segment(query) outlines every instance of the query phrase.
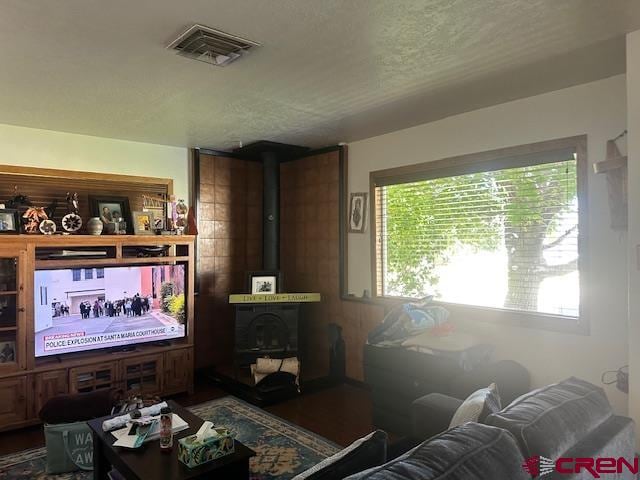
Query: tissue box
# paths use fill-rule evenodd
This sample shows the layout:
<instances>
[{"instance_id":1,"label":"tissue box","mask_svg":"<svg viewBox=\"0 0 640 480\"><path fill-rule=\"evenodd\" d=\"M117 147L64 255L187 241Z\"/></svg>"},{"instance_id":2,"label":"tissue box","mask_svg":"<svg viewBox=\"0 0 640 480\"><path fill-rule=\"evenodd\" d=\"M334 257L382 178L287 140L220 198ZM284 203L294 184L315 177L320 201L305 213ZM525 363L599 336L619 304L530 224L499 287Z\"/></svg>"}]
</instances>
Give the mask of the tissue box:
<instances>
[{"instance_id":1,"label":"tissue box","mask_svg":"<svg viewBox=\"0 0 640 480\"><path fill-rule=\"evenodd\" d=\"M195 434L178 440L178 457L180 461L189 467L194 467L208 462L234 452L234 439L228 429L221 428L215 428L216 435L206 438L201 441L197 441Z\"/></svg>"}]
</instances>

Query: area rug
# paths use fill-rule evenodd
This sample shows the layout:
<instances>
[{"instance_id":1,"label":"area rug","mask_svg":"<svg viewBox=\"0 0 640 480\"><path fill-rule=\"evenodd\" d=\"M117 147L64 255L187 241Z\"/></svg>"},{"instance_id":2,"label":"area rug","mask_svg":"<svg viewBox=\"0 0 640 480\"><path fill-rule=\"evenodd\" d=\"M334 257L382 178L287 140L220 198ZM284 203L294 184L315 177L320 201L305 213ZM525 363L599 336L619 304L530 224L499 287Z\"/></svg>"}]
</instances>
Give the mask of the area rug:
<instances>
[{"instance_id":1,"label":"area rug","mask_svg":"<svg viewBox=\"0 0 640 480\"><path fill-rule=\"evenodd\" d=\"M206 420L212 421L214 425L227 427L233 431L237 439L254 450L257 455L251 459L250 467L253 480L289 479L340 450L339 446L319 436L234 397L229 396L197 405L189 408L193 413ZM54 476L45 475L46 452L44 448L38 448L0 457L0 479L5 480L47 479L68 480L88 480L92 478L92 472L77 472Z\"/></svg>"}]
</instances>

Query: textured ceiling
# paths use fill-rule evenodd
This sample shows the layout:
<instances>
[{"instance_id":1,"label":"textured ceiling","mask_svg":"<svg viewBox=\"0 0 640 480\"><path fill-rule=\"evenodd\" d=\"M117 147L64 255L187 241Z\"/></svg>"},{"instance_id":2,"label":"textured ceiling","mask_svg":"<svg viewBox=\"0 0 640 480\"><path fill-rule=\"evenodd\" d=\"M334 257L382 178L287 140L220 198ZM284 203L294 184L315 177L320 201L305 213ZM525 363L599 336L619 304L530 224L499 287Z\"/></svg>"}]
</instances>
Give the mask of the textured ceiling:
<instances>
[{"instance_id":1,"label":"textured ceiling","mask_svg":"<svg viewBox=\"0 0 640 480\"><path fill-rule=\"evenodd\" d=\"M363 138L501 102L610 76L625 71L624 33L640 28L640 0L203 0L0 0L0 123L171 145L210 147L224 149L261 139L317 146ZM180 57L163 47L195 21L260 42L264 45L231 66L222 69Z\"/></svg>"}]
</instances>

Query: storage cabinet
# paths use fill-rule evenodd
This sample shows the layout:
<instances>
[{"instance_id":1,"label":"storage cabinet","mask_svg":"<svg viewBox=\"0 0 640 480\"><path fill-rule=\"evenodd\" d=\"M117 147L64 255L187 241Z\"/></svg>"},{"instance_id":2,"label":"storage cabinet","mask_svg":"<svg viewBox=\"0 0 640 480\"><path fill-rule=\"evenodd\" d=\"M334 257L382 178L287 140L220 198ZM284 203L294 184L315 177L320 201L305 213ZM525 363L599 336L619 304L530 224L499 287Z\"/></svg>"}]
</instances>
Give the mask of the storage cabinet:
<instances>
[{"instance_id":1,"label":"storage cabinet","mask_svg":"<svg viewBox=\"0 0 640 480\"><path fill-rule=\"evenodd\" d=\"M68 377L67 370L55 370L57 371L52 371L40 373L35 376L35 390L33 415L37 416L42 407L47 401L55 396L68 393Z\"/></svg>"},{"instance_id":2,"label":"storage cabinet","mask_svg":"<svg viewBox=\"0 0 640 480\"><path fill-rule=\"evenodd\" d=\"M159 394L163 389L162 383L163 361L163 356L161 355L149 355L122 360L121 377L123 386L128 394L140 393L153 394Z\"/></svg>"},{"instance_id":3,"label":"storage cabinet","mask_svg":"<svg viewBox=\"0 0 640 480\"><path fill-rule=\"evenodd\" d=\"M165 352L165 363L164 390L165 394L169 394L192 389L193 379L193 362L192 349L178 349Z\"/></svg>"},{"instance_id":4,"label":"storage cabinet","mask_svg":"<svg viewBox=\"0 0 640 480\"><path fill-rule=\"evenodd\" d=\"M8 425L25 421L28 419L27 376L12 377L0 379L0 426L4 427Z\"/></svg>"},{"instance_id":5,"label":"storage cabinet","mask_svg":"<svg viewBox=\"0 0 640 480\"><path fill-rule=\"evenodd\" d=\"M143 393L164 396L193 390L193 342L194 338L193 299L194 272L193 257L194 236L112 236L0 235L0 431L18 428L38 423L38 413L48 400L60 394L72 394L111 389L122 389L128 394ZM177 263L185 264L186 338L173 340L169 345L140 344L127 351L113 351L101 350L64 353L58 356L36 356L36 334L46 335L49 322L35 322L35 309L51 305L55 292L46 287L35 289L34 272L41 269L78 268L157 264L173 265ZM98 258L67 258L58 254L65 249L107 251L106 256ZM138 257L133 254L142 248L170 246L163 257Z\"/></svg>"},{"instance_id":6,"label":"storage cabinet","mask_svg":"<svg viewBox=\"0 0 640 480\"><path fill-rule=\"evenodd\" d=\"M117 362L106 362L103 363L73 368L69 370L70 393L84 393L104 389L117 388L121 386L118 381L118 371Z\"/></svg>"}]
</instances>

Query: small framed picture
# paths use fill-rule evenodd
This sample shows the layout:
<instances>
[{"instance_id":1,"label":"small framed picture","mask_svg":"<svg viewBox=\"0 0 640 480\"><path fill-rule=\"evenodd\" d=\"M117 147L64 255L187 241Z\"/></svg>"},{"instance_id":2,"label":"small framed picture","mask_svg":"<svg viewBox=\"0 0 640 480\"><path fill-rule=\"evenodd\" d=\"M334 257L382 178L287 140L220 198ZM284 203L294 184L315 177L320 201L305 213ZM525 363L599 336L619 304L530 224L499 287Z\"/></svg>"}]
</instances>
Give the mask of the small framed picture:
<instances>
[{"instance_id":1,"label":"small framed picture","mask_svg":"<svg viewBox=\"0 0 640 480\"><path fill-rule=\"evenodd\" d=\"M257 272L249 272L248 277L249 289L252 294L274 294L282 291L281 272L273 271L259 271Z\"/></svg>"},{"instance_id":2,"label":"small framed picture","mask_svg":"<svg viewBox=\"0 0 640 480\"><path fill-rule=\"evenodd\" d=\"M15 341L0 341L0 364L5 363L14 362L16 361L15 346Z\"/></svg>"},{"instance_id":3,"label":"small framed picture","mask_svg":"<svg viewBox=\"0 0 640 480\"><path fill-rule=\"evenodd\" d=\"M89 203L92 216L100 218L104 226L103 232L107 234L132 233L131 222L131 215L128 197L113 197L89 196Z\"/></svg>"},{"instance_id":4,"label":"small framed picture","mask_svg":"<svg viewBox=\"0 0 640 480\"><path fill-rule=\"evenodd\" d=\"M149 212L137 211L132 212L133 220L134 231L135 235L150 235L154 234L154 218L153 213Z\"/></svg>"},{"instance_id":5,"label":"small framed picture","mask_svg":"<svg viewBox=\"0 0 640 480\"><path fill-rule=\"evenodd\" d=\"M152 229L157 232L165 229L165 215L161 212L153 212L153 222Z\"/></svg>"},{"instance_id":6,"label":"small framed picture","mask_svg":"<svg viewBox=\"0 0 640 480\"><path fill-rule=\"evenodd\" d=\"M2 208L0 211L0 234L15 234L19 233L20 227L20 223L19 219L18 210L14 209L10 209Z\"/></svg>"},{"instance_id":7,"label":"small framed picture","mask_svg":"<svg viewBox=\"0 0 640 480\"><path fill-rule=\"evenodd\" d=\"M351 193L350 198L348 224L348 229L349 233L364 233L367 224L368 202L368 192L358 192L356 193Z\"/></svg>"}]
</instances>

